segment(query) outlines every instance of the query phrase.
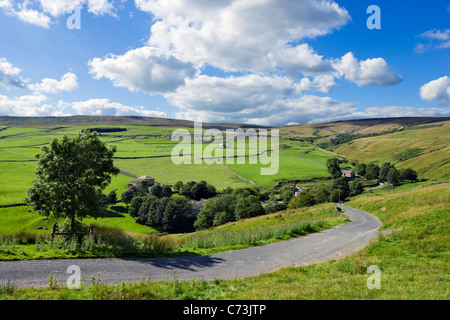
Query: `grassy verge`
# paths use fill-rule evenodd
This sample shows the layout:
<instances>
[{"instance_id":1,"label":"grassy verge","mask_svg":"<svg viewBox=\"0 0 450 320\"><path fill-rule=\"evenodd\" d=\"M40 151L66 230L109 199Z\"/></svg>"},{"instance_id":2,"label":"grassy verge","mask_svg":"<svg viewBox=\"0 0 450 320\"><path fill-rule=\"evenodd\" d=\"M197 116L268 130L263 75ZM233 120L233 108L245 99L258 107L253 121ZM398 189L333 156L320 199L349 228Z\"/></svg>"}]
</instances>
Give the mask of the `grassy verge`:
<instances>
[{"instance_id":1,"label":"grassy verge","mask_svg":"<svg viewBox=\"0 0 450 320\"><path fill-rule=\"evenodd\" d=\"M81 244L60 239L56 239L51 243L49 230L40 230L36 231L36 225L45 226L51 230L54 219L47 220L33 212L28 212L25 207L21 209L13 208L3 209L4 214L0 215L0 222L4 223L0 230L0 260L20 260L43 259L118 257L147 257L180 256L206 254L246 248L270 243L291 238L322 230L344 223L347 219L335 211L333 205L327 204L313 208L290 210L243 220L199 232L161 236L152 235L155 230L135 223L127 214L118 212L121 207L116 205L116 211L111 211L111 216L95 220L90 218L84 222L95 224L95 238L85 238ZM19 224L24 228L20 231L13 231Z\"/></svg>"},{"instance_id":2,"label":"grassy verge","mask_svg":"<svg viewBox=\"0 0 450 320\"><path fill-rule=\"evenodd\" d=\"M276 272L249 278L229 281L219 280L209 282L196 280L181 282L176 279L168 282L146 282L110 286L102 283L101 279L92 286L84 287L80 290L71 290L61 287L56 287L41 289L17 289L10 285L5 285L0 291L0 299L187 299L371 299L449 299L449 251L450 237L448 233L450 225L449 215L450 211L450 186L446 184L424 187L388 195L375 195L353 200L348 205L374 214L379 217L383 224L383 229L400 229L388 235L381 236L356 254L341 260L297 268L287 268ZM378 265L381 270L381 289L368 289L366 284L369 276L366 269L371 265Z\"/></svg>"}]
</instances>

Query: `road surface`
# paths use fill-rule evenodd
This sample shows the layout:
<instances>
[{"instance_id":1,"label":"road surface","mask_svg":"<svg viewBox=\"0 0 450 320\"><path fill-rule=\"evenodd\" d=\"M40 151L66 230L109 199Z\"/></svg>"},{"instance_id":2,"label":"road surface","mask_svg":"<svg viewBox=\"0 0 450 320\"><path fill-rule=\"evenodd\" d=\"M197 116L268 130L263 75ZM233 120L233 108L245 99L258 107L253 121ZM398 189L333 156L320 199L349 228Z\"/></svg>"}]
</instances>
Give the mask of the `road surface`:
<instances>
[{"instance_id":1,"label":"road surface","mask_svg":"<svg viewBox=\"0 0 450 320\"><path fill-rule=\"evenodd\" d=\"M89 285L91 277L95 278L99 275L101 283L115 284L123 282L129 282L165 280L173 280L175 272L178 280L190 280L194 278L199 280L230 279L249 277L264 273L272 272L285 267L301 266L323 262L344 257L353 253L364 246L379 234L377 230L382 223L374 216L359 210L340 205L351 221L342 225L316 233L259 247L200 256L143 259L135 258L70 259L54 260L0 261L0 284L9 283L16 287L48 287L48 278L51 273L59 284L65 284L71 273L67 273L68 266L75 265L80 268L83 283Z\"/></svg>"}]
</instances>

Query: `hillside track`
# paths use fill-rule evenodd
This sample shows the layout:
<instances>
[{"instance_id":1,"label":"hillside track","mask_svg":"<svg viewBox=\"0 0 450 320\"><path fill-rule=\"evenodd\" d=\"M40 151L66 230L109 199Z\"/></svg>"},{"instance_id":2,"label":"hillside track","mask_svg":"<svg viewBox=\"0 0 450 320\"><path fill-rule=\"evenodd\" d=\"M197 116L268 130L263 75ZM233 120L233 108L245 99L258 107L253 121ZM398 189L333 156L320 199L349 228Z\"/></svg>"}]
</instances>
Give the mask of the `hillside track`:
<instances>
[{"instance_id":1,"label":"hillside track","mask_svg":"<svg viewBox=\"0 0 450 320\"><path fill-rule=\"evenodd\" d=\"M100 277L101 283L116 284L123 282L155 281L162 280L172 281L175 275L180 281L196 279L200 280L233 279L249 277L271 272L287 267L304 266L342 258L351 254L362 248L379 234L377 230L381 225L379 219L374 216L362 211L341 205L351 222L313 234L258 247L200 256L144 259L130 258L79 259L45 260L0 261L0 285L8 283L16 287L47 287L50 273L56 278L58 284L64 285L71 274L67 272L68 266L77 265L81 271L82 282L87 285L91 283L90 279Z\"/></svg>"}]
</instances>

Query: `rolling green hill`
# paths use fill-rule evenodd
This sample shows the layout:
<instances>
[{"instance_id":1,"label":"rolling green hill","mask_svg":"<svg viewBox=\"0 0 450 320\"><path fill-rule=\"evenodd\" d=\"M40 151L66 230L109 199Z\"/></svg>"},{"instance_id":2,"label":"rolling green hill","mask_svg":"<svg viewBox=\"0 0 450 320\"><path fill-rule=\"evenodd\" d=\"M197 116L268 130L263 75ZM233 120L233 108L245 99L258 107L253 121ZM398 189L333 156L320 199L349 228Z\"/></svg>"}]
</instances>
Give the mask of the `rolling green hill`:
<instances>
[{"instance_id":1,"label":"rolling green hill","mask_svg":"<svg viewBox=\"0 0 450 320\"><path fill-rule=\"evenodd\" d=\"M392 131L398 129L446 121L450 120L448 117L400 117L398 118L359 119L353 120L347 120L324 123L306 124L283 126L279 127L280 131L280 134L287 138L305 138L310 137L315 138L317 142L330 141L330 138L332 138L339 134L347 133L354 134L369 134L380 133L388 131Z\"/></svg>"},{"instance_id":2,"label":"rolling green hill","mask_svg":"<svg viewBox=\"0 0 450 320\"><path fill-rule=\"evenodd\" d=\"M385 162L390 162L395 164L399 168L405 168L410 167L417 171L420 178L430 179L434 180L450 178L450 121L408 127L401 131L384 135L358 139L345 143L333 151L349 159L366 163L375 162L379 164Z\"/></svg>"}]
</instances>

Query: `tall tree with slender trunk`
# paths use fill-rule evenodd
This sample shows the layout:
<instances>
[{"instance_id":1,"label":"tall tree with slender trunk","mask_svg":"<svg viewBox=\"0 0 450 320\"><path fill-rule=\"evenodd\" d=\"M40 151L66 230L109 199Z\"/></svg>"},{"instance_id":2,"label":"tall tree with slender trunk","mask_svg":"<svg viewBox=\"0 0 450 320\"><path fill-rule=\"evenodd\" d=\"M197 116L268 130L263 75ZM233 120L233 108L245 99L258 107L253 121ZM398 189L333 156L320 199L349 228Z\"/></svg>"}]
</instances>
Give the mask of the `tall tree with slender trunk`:
<instances>
[{"instance_id":1,"label":"tall tree with slender trunk","mask_svg":"<svg viewBox=\"0 0 450 320\"><path fill-rule=\"evenodd\" d=\"M27 203L41 215L67 218L71 219L71 230L75 233L75 220L87 217L99 217L102 211L103 195L102 191L111 182L111 178L119 173L119 169L114 166L112 157L116 151L116 146L107 147L98 137L96 132L83 132L72 138L64 136L60 139L54 139L50 142L50 146L44 146L36 157L38 160L35 172L37 176L27 192Z\"/></svg>"}]
</instances>

